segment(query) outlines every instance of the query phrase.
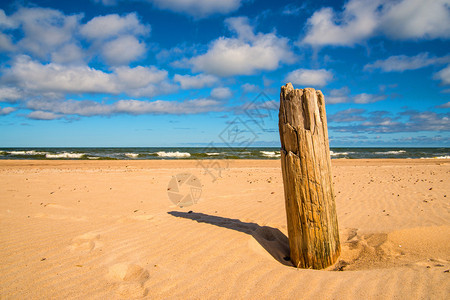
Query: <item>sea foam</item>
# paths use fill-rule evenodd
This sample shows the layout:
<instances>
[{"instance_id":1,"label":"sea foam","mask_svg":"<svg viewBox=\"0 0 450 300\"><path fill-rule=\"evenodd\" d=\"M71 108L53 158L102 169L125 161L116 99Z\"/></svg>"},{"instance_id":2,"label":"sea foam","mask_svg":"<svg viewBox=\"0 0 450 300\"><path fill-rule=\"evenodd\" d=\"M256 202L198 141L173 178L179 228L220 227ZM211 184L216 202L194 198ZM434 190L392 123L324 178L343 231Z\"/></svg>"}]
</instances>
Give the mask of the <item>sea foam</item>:
<instances>
[{"instance_id":1,"label":"sea foam","mask_svg":"<svg viewBox=\"0 0 450 300\"><path fill-rule=\"evenodd\" d=\"M161 157L173 157L177 158L186 157L190 157L191 155L190 153L186 152L181 152L177 151L175 152L171 152L159 151L161 152L157 152L156 154Z\"/></svg>"},{"instance_id":2,"label":"sea foam","mask_svg":"<svg viewBox=\"0 0 450 300\"><path fill-rule=\"evenodd\" d=\"M394 155L405 153L407 152L404 150L397 150L399 151L394 151L378 152L374 152L374 154L383 155L389 154Z\"/></svg>"},{"instance_id":3,"label":"sea foam","mask_svg":"<svg viewBox=\"0 0 450 300\"><path fill-rule=\"evenodd\" d=\"M274 158L281 157L281 154L276 152L279 152L277 151L260 151L261 154L266 157Z\"/></svg>"},{"instance_id":4,"label":"sea foam","mask_svg":"<svg viewBox=\"0 0 450 300\"><path fill-rule=\"evenodd\" d=\"M26 151L12 151L8 152L9 154L14 155L45 155L49 153L45 152L41 152L33 150L30 150Z\"/></svg>"},{"instance_id":5,"label":"sea foam","mask_svg":"<svg viewBox=\"0 0 450 300\"><path fill-rule=\"evenodd\" d=\"M330 150L330 156L335 156L344 155L348 155L352 153L355 153L353 152L334 152Z\"/></svg>"},{"instance_id":6,"label":"sea foam","mask_svg":"<svg viewBox=\"0 0 450 300\"><path fill-rule=\"evenodd\" d=\"M64 153L52 154L46 154L46 158L81 158L86 154L82 153L72 153L62 152Z\"/></svg>"}]
</instances>

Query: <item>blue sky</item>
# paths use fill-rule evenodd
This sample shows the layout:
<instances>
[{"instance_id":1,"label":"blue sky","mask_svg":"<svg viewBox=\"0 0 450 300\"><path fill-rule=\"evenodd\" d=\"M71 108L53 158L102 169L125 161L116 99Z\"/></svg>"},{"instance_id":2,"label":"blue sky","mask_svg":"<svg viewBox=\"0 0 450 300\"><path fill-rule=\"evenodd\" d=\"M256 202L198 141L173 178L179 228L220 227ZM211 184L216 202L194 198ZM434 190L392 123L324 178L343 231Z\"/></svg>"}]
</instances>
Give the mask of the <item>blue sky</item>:
<instances>
[{"instance_id":1,"label":"blue sky","mask_svg":"<svg viewBox=\"0 0 450 300\"><path fill-rule=\"evenodd\" d=\"M312 87L322 90L325 96L331 146L400 146L450 146L450 0L353 0L347 1L175 0L2 1L0 8L0 147L77 146L279 146L277 119L280 87L290 81L297 88Z\"/></svg>"}]
</instances>

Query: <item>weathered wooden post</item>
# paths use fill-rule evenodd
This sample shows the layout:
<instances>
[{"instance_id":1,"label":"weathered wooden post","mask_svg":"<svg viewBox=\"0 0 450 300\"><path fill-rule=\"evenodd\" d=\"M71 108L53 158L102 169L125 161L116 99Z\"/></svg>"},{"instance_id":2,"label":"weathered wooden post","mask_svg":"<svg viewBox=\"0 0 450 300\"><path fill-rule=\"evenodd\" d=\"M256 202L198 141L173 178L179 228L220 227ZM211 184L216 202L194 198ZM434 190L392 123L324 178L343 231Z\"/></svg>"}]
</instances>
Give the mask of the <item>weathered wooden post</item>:
<instances>
[{"instance_id":1,"label":"weathered wooden post","mask_svg":"<svg viewBox=\"0 0 450 300\"><path fill-rule=\"evenodd\" d=\"M290 250L291 261L299 268L309 268L320 269L325 268L333 264L340 254L340 243L331 172L331 165L326 116L324 97L322 93L311 88L299 89L294 89L292 83L281 86L279 118L279 128L281 143L281 159Z\"/></svg>"}]
</instances>

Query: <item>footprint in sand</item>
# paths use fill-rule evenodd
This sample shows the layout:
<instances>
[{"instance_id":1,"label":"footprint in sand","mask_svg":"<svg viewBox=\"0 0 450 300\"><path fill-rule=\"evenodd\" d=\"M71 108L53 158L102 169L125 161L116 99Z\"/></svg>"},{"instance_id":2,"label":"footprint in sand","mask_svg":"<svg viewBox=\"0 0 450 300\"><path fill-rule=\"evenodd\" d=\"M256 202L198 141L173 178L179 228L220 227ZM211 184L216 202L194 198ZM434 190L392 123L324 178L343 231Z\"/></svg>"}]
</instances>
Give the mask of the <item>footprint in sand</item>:
<instances>
[{"instance_id":1,"label":"footprint in sand","mask_svg":"<svg viewBox=\"0 0 450 300\"><path fill-rule=\"evenodd\" d=\"M338 262L337 269L342 270L358 270L380 268L387 268L400 266L415 265L428 267L433 266L432 262L438 261L434 265L445 266L444 260L436 259L448 252L449 247L441 241L445 238L446 227L427 227L425 228L412 228L385 233L369 233L363 234L359 233L357 229L347 229L341 232L341 250L340 261ZM340 268L340 264L345 264L345 266Z\"/></svg>"},{"instance_id":2,"label":"footprint in sand","mask_svg":"<svg viewBox=\"0 0 450 300\"><path fill-rule=\"evenodd\" d=\"M100 241L100 234L99 234L95 232L89 232L82 235L75 237L70 247L71 251L73 252L75 251L88 253L97 248L101 247L103 245Z\"/></svg>"},{"instance_id":3,"label":"footprint in sand","mask_svg":"<svg viewBox=\"0 0 450 300\"><path fill-rule=\"evenodd\" d=\"M144 287L144 283L150 278L148 271L140 266L135 264L121 263L110 266L109 268L107 276L108 281L112 282L115 289L116 294L127 299L132 298L136 298L145 297L148 293L148 289Z\"/></svg>"}]
</instances>

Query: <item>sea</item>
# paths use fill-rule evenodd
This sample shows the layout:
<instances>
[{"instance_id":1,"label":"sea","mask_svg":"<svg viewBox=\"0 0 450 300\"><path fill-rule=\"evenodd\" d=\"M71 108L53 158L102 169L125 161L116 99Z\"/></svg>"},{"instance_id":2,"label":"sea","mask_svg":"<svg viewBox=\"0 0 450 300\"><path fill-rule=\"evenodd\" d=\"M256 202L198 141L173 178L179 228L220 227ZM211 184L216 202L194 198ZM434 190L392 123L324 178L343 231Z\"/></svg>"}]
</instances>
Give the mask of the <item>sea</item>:
<instances>
[{"instance_id":1,"label":"sea","mask_svg":"<svg viewBox=\"0 0 450 300\"><path fill-rule=\"evenodd\" d=\"M56 148L33 148L0 148L0 159L7 160L21 159L54 160L164 160L189 159L193 160L202 159L280 159L280 148L272 147L233 148L225 147L221 148L189 147L130 147L120 148L116 147ZM332 147L330 151L331 158L342 159L381 159L385 158L394 159L450 159L450 148L335 148Z\"/></svg>"}]
</instances>

